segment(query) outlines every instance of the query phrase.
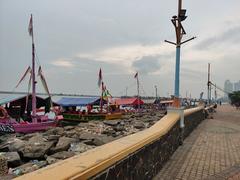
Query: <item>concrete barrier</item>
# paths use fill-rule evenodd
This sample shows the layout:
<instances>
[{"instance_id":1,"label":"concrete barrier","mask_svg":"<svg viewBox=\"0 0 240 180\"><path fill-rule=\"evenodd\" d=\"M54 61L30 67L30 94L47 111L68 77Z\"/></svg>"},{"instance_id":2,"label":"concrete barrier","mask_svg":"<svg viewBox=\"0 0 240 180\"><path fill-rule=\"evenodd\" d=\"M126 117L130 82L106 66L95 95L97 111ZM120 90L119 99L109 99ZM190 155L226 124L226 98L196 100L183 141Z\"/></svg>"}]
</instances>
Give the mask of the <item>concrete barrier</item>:
<instances>
[{"instance_id":1,"label":"concrete barrier","mask_svg":"<svg viewBox=\"0 0 240 180\"><path fill-rule=\"evenodd\" d=\"M180 115L176 113L169 113L151 127L140 132L127 136L104 145L100 146L81 154L46 167L31 173L15 178L18 180L46 180L50 179L54 180L67 179L151 179L160 170L163 165L171 156L178 147L180 143ZM204 107L198 107L190 109L184 111L185 125L184 138L188 136L192 131L204 118Z\"/></svg>"}]
</instances>

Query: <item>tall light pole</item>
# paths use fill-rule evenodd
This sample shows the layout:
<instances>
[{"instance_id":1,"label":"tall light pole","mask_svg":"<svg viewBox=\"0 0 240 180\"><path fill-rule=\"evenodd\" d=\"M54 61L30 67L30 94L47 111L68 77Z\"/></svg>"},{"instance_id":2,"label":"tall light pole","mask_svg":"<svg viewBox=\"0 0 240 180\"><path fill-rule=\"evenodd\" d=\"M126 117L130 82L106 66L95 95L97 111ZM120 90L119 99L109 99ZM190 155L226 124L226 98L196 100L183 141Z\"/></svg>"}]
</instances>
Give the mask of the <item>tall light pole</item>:
<instances>
[{"instance_id":1,"label":"tall light pole","mask_svg":"<svg viewBox=\"0 0 240 180\"><path fill-rule=\"evenodd\" d=\"M175 79L174 102L174 106L176 107L180 107L179 91L180 81L180 53L181 45L196 38L197 37L193 37L189 39L182 42L182 36L186 34L185 30L182 25L182 21L183 21L187 18L186 13L186 9L182 9L182 0L179 0L178 3L178 13L177 17L176 15L172 17L171 21L173 24L175 29L176 35L176 42L177 43L166 40L164 41L171 44L172 44L176 46L176 58L175 75Z\"/></svg>"},{"instance_id":2,"label":"tall light pole","mask_svg":"<svg viewBox=\"0 0 240 180\"><path fill-rule=\"evenodd\" d=\"M210 104L211 98L211 87L210 74L210 63L208 63L208 84L207 82L208 90L208 106Z\"/></svg>"}]
</instances>

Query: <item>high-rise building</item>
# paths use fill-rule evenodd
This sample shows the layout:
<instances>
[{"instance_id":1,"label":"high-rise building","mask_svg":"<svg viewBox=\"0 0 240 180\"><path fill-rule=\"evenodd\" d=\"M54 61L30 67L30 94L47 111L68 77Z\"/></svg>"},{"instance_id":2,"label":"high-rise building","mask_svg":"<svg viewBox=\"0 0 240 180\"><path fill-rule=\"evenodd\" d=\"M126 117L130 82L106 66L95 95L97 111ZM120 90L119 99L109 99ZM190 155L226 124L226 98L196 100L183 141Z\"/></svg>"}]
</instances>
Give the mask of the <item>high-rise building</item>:
<instances>
[{"instance_id":1,"label":"high-rise building","mask_svg":"<svg viewBox=\"0 0 240 180\"><path fill-rule=\"evenodd\" d=\"M240 91L240 81L235 83L234 84L234 91Z\"/></svg>"},{"instance_id":2,"label":"high-rise building","mask_svg":"<svg viewBox=\"0 0 240 180\"><path fill-rule=\"evenodd\" d=\"M233 82L232 84L230 80L226 80L224 84L224 90L226 93L225 92L225 97L228 97L228 93L231 93L233 90Z\"/></svg>"}]
</instances>

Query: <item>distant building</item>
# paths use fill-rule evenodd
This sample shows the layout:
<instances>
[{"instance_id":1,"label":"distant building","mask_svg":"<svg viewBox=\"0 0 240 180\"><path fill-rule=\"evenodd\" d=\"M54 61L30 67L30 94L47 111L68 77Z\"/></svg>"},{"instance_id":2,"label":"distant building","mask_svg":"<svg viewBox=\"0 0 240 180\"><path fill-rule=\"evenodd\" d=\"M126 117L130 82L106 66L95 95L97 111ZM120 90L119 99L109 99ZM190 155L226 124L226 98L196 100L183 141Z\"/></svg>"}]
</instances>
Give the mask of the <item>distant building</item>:
<instances>
[{"instance_id":1,"label":"distant building","mask_svg":"<svg viewBox=\"0 0 240 180\"><path fill-rule=\"evenodd\" d=\"M240 81L235 83L234 84L234 91L240 91Z\"/></svg>"},{"instance_id":2,"label":"distant building","mask_svg":"<svg viewBox=\"0 0 240 180\"><path fill-rule=\"evenodd\" d=\"M224 84L224 91L227 92L229 92L227 93L225 93L225 97L229 97L228 96L228 93L230 93L233 91L233 84L230 80L226 80Z\"/></svg>"}]
</instances>

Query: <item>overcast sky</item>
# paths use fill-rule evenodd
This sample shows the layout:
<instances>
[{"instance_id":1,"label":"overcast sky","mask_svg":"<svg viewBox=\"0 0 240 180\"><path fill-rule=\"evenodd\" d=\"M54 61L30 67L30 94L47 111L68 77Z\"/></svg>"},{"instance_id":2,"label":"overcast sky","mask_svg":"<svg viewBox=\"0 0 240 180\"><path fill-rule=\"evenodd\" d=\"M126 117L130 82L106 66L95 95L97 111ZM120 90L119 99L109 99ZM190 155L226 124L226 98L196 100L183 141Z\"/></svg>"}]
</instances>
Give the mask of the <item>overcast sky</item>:
<instances>
[{"instance_id":1,"label":"overcast sky","mask_svg":"<svg viewBox=\"0 0 240 180\"><path fill-rule=\"evenodd\" d=\"M111 93L116 96L125 95L128 86L128 95L136 94L136 82L134 78L135 71L139 71L139 77L141 85L141 95L154 95L154 86L157 85L159 94L163 97L174 93L175 46L163 42L165 39L175 41L175 35L173 26L170 21L171 17L177 13L177 0L49 0L0 0L0 90L12 90L27 68L31 63L31 39L27 32L30 14L33 13L34 30L37 58L42 66L51 92L60 93L100 94L97 84L98 72L101 66L103 73L103 79ZM210 62L212 66L212 81L223 88L224 80L229 79L234 82L240 80L240 19L240 0L200 0L183 0L183 7L187 9L188 18L183 22L187 34L184 39L197 36L195 40L183 45L181 51L181 82L180 91L184 98L187 92L197 98L202 90L206 98L207 69L207 63ZM27 91L27 79L26 81L15 91ZM40 82L38 80L38 91L43 92Z\"/></svg>"}]
</instances>

